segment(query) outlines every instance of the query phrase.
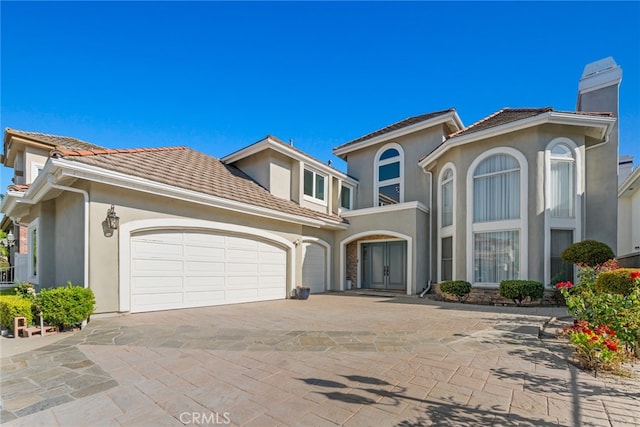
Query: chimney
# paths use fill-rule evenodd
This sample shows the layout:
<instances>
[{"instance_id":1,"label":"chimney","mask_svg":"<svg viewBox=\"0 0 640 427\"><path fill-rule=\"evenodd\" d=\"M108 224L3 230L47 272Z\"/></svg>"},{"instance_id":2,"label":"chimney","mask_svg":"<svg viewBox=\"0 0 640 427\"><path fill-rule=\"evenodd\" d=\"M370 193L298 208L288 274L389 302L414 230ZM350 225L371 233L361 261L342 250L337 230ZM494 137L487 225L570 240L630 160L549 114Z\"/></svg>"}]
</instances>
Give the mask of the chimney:
<instances>
[{"instance_id":1,"label":"chimney","mask_svg":"<svg viewBox=\"0 0 640 427\"><path fill-rule=\"evenodd\" d=\"M579 82L577 103L576 110L586 112L611 112L617 118L619 110L618 105L619 93L618 89L622 79L622 70L616 63L612 57L608 57L586 65L581 78Z\"/></svg>"},{"instance_id":2,"label":"chimney","mask_svg":"<svg viewBox=\"0 0 640 427\"><path fill-rule=\"evenodd\" d=\"M618 166L618 187L620 187L633 171L633 167L634 157L627 155L623 155L619 157Z\"/></svg>"}]
</instances>

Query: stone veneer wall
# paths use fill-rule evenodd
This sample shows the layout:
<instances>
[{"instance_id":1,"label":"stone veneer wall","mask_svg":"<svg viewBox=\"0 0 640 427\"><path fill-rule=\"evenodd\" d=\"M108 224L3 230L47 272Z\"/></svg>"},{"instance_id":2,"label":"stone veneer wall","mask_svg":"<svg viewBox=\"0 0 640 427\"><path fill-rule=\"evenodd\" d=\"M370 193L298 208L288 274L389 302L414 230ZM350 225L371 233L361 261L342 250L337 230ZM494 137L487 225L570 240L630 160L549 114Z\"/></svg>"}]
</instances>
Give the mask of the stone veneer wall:
<instances>
[{"instance_id":1,"label":"stone veneer wall","mask_svg":"<svg viewBox=\"0 0 640 427\"><path fill-rule=\"evenodd\" d=\"M350 280L354 289L357 288L358 266L358 242L368 241L373 240L379 240L392 239L396 240L398 239L392 236L382 235L373 235L364 237L356 241L347 244L346 249L346 280Z\"/></svg>"},{"instance_id":2,"label":"stone veneer wall","mask_svg":"<svg viewBox=\"0 0 640 427\"><path fill-rule=\"evenodd\" d=\"M500 296L498 288L492 288L472 287L471 292L464 302L473 304L492 305L515 305L513 301ZM545 289L543 297L541 300L537 300L530 303L526 303L523 305L536 305L555 306L564 305L561 295L554 289ZM445 294L440 291L440 285L436 284L434 287L434 291L438 298L439 299L447 301L453 301L457 302L457 297Z\"/></svg>"}]
</instances>

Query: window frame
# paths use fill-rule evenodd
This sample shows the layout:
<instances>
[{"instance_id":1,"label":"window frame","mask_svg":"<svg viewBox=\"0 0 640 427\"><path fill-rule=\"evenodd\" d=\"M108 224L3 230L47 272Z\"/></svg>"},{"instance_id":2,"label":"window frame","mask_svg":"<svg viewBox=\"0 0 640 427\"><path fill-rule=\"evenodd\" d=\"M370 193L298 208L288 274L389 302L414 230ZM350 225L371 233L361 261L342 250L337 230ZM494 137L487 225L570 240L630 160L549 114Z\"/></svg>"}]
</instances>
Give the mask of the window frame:
<instances>
[{"instance_id":1,"label":"window frame","mask_svg":"<svg viewBox=\"0 0 640 427\"><path fill-rule=\"evenodd\" d=\"M354 187L343 182L342 181L340 185L339 200L339 207L340 211L349 211L353 209L354 191ZM347 207L343 206L343 193L344 189L350 190L349 191L349 206Z\"/></svg>"},{"instance_id":2,"label":"window frame","mask_svg":"<svg viewBox=\"0 0 640 427\"><path fill-rule=\"evenodd\" d=\"M467 242L466 246L467 256L467 281L476 286L498 287L499 283L485 282L474 282L474 265L475 261L474 244L474 234L482 233L519 230L519 276L513 279L528 278L528 164L526 157L518 150L512 147L501 147L491 148L477 156L471 164L467 172L466 193L467 215ZM519 188L520 218L516 219L497 220L484 222L474 222L474 177L476 169L483 161L492 156L501 154L508 155L514 158L519 163L520 169Z\"/></svg>"},{"instance_id":3,"label":"window frame","mask_svg":"<svg viewBox=\"0 0 640 427\"><path fill-rule=\"evenodd\" d=\"M375 207L385 206L380 204L379 200L380 188L383 187L396 184L399 186L399 197L398 204L404 202L405 175L404 166L404 151L401 145L394 143L388 143L381 147L376 154L374 159L373 194L373 201L372 205ZM379 167L391 164L399 162L399 177L385 180L379 180ZM390 149L396 149L399 155L387 159L381 160L380 159L385 152Z\"/></svg>"},{"instance_id":4,"label":"window frame","mask_svg":"<svg viewBox=\"0 0 640 427\"><path fill-rule=\"evenodd\" d=\"M551 230L556 229L560 230L573 231L573 243L582 240L582 211L583 209L581 195L584 191L585 186L584 165L584 148L577 145L574 141L567 137L556 137L549 142L546 147L544 153L544 257L544 277L545 285L549 285L551 281ZM551 214L552 191L551 164L552 160L562 158L551 154L552 150L558 145L564 145L570 150L573 158L574 166L573 170L574 174L574 213L573 217L558 217ZM574 277L576 277L576 271L574 267Z\"/></svg>"},{"instance_id":5,"label":"window frame","mask_svg":"<svg viewBox=\"0 0 640 427\"><path fill-rule=\"evenodd\" d=\"M456 220L455 215L457 202L456 200L457 192L456 183L457 171L454 163L448 162L443 166L438 175L437 186L438 186L437 195L437 207L443 206L443 196L442 192L444 176L449 169L452 173L451 181L446 180L452 183L452 209L453 213L452 224L447 226L443 226L443 217L440 211L437 215L437 230L438 234L437 245L437 259L438 261L437 276L438 283L442 281L442 262L443 258L442 241L445 238L452 237L452 254L453 256L451 268L452 272L452 280L456 280L456 270L457 266L456 257L456 250L457 246L456 237Z\"/></svg>"},{"instance_id":6,"label":"window frame","mask_svg":"<svg viewBox=\"0 0 640 427\"><path fill-rule=\"evenodd\" d=\"M303 198L308 201L319 204L325 206L327 205L328 185L328 176L324 174L320 173L313 169L308 167L305 165L303 169L303 177L302 188ZM304 181L305 177L305 172L310 172L312 175L312 195L306 194L305 189ZM318 193L317 180L320 176L323 180L323 200L317 197Z\"/></svg>"},{"instance_id":7,"label":"window frame","mask_svg":"<svg viewBox=\"0 0 640 427\"><path fill-rule=\"evenodd\" d=\"M41 246L40 241L39 222L39 218L36 218L30 222L27 229L28 243L28 273L29 281L35 284L39 284L39 277L38 272L40 269L40 250ZM34 249L34 237L35 239L35 252Z\"/></svg>"}]
</instances>

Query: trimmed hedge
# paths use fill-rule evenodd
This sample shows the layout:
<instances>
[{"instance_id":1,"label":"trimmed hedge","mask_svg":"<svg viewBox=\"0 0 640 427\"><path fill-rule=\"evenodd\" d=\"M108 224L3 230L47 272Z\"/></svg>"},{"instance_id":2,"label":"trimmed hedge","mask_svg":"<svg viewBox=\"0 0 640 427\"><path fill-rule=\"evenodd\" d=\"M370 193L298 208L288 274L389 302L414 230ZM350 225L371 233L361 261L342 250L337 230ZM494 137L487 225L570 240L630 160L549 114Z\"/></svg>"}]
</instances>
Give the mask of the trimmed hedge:
<instances>
[{"instance_id":1,"label":"trimmed hedge","mask_svg":"<svg viewBox=\"0 0 640 427\"><path fill-rule=\"evenodd\" d=\"M29 325L33 323L32 305L33 306L32 300L13 295L0 296L0 323L6 328L13 332L14 324L14 317L26 317L26 324Z\"/></svg>"},{"instance_id":2,"label":"trimmed hedge","mask_svg":"<svg viewBox=\"0 0 640 427\"><path fill-rule=\"evenodd\" d=\"M95 307L95 297L91 289L78 286L74 286L69 282L68 286L41 290L37 297L37 303L43 314L44 321L51 325L57 326L61 330L79 324L84 320L88 319L93 312Z\"/></svg>"},{"instance_id":3,"label":"trimmed hedge","mask_svg":"<svg viewBox=\"0 0 640 427\"><path fill-rule=\"evenodd\" d=\"M585 264L592 267L605 262L611 259L615 258L615 254L611 248L607 244L593 240L585 240L573 244L566 248L561 254L561 258L565 263L580 264Z\"/></svg>"},{"instance_id":4,"label":"trimmed hedge","mask_svg":"<svg viewBox=\"0 0 640 427\"><path fill-rule=\"evenodd\" d=\"M632 272L640 271L640 270L631 268L621 268L614 270L600 273L597 277L595 284L595 288L597 292L602 292L614 294L619 294L629 296L636 286L630 276Z\"/></svg>"},{"instance_id":5,"label":"trimmed hedge","mask_svg":"<svg viewBox=\"0 0 640 427\"><path fill-rule=\"evenodd\" d=\"M540 282L524 280L505 280L500 283L499 288L499 293L502 297L513 300L519 307L525 299L528 298L532 301L542 298L544 293L544 285Z\"/></svg>"},{"instance_id":6,"label":"trimmed hedge","mask_svg":"<svg viewBox=\"0 0 640 427\"><path fill-rule=\"evenodd\" d=\"M472 285L468 282L459 280L457 281L447 281L440 283L440 291L457 297L458 301L461 302L468 296L471 291Z\"/></svg>"}]
</instances>

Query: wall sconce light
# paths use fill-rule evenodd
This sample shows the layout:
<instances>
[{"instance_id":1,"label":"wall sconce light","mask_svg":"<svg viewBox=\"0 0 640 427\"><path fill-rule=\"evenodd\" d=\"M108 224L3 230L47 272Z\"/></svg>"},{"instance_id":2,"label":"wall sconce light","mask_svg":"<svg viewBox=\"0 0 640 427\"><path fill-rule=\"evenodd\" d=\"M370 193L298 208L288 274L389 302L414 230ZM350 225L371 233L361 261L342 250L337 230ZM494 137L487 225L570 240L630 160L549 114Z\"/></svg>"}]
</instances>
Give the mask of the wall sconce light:
<instances>
[{"instance_id":1,"label":"wall sconce light","mask_svg":"<svg viewBox=\"0 0 640 427\"><path fill-rule=\"evenodd\" d=\"M119 219L120 219L116 214L114 207L114 205L111 205L110 210L109 208L107 212L106 223L108 228L112 230L114 230L118 229L119 223Z\"/></svg>"},{"instance_id":2,"label":"wall sconce light","mask_svg":"<svg viewBox=\"0 0 640 427\"><path fill-rule=\"evenodd\" d=\"M15 244L16 239L12 231L10 230L6 237L7 245L7 247L13 247Z\"/></svg>"},{"instance_id":3,"label":"wall sconce light","mask_svg":"<svg viewBox=\"0 0 640 427\"><path fill-rule=\"evenodd\" d=\"M293 242L293 243L295 247L297 247L301 244L301 240L299 238L297 239Z\"/></svg>"}]
</instances>

